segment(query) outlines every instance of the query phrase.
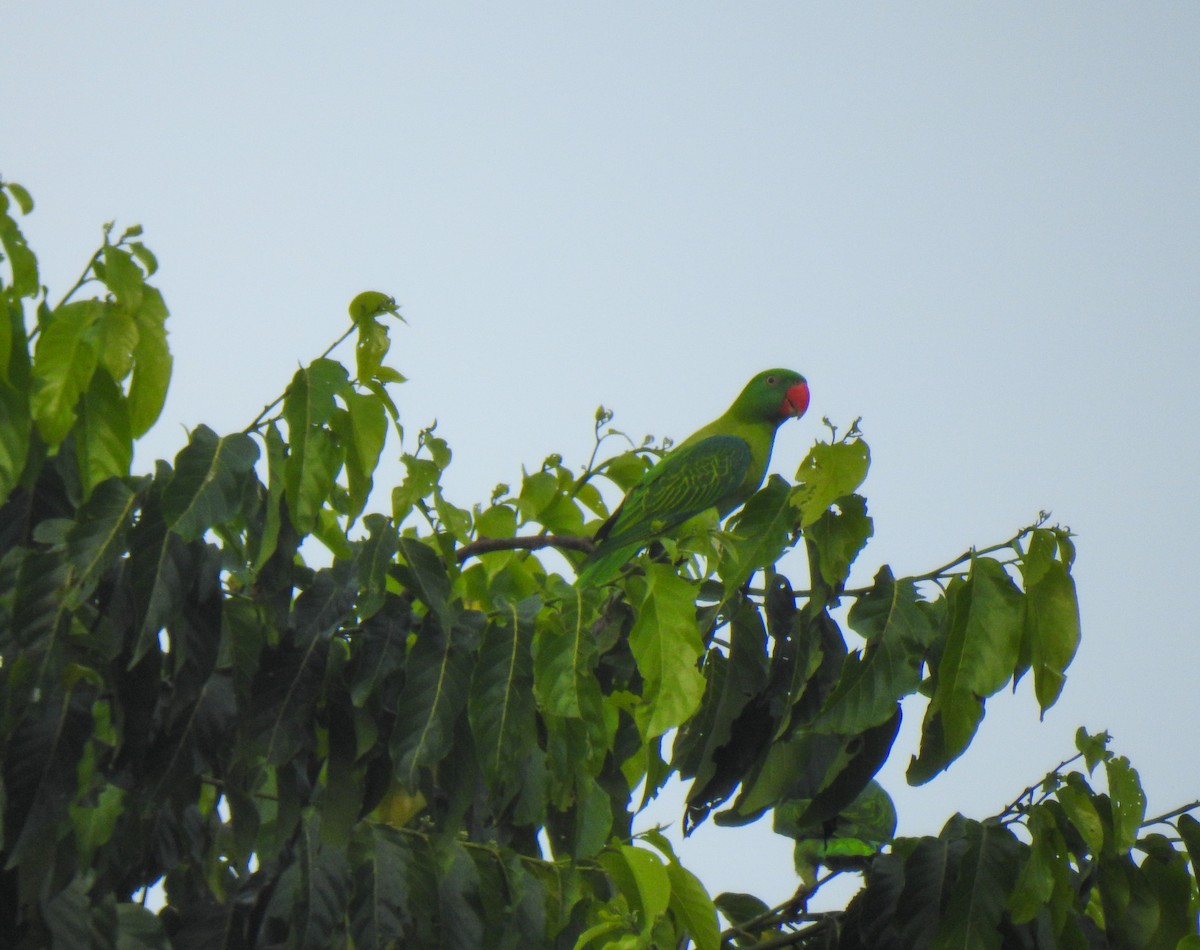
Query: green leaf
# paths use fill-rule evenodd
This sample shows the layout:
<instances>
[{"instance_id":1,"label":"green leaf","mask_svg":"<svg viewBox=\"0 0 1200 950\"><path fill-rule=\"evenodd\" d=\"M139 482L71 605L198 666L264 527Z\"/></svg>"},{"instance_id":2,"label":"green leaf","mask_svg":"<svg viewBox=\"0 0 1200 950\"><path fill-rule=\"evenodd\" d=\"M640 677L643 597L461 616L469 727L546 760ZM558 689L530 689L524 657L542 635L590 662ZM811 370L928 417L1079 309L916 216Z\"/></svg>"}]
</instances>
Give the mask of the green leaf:
<instances>
[{"instance_id":1,"label":"green leaf","mask_svg":"<svg viewBox=\"0 0 1200 950\"><path fill-rule=\"evenodd\" d=\"M105 304L93 300L66 304L54 311L50 320L42 329L35 348L33 367L33 394L31 408L38 429L48 446L55 447L61 442L74 423L76 406L83 393L87 391L98 362L98 345L96 325L105 308Z\"/></svg>"},{"instance_id":2,"label":"green leaf","mask_svg":"<svg viewBox=\"0 0 1200 950\"><path fill-rule=\"evenodd\" d=\"M137 342L133 352L133 369L128 395L132 434L136 440L147 432L158 418L164 405L169 385L173 361L168 346L165 325L168 311L161 295L156 288L146 285L143 290L142 302L135 315L138 332Z\"/></svg>"},{"instance_id":3,"label":"green leaf","mask_svg":"<svg viewBox=\"0 0 1200 950\"><path fill-rule=\"evenodd\" d=\"M46 842L60 839L59 823L67 818L68 807L77 795L76 769L93 727L92 707L97 691L91 684L79 683L73 689L51 701L26 706L5 749L4 785L7 801L6 826L17 834L7 849L6 871L18 868L30 854L46 847Z\"/></svg>"},{"instance_id":4,"label":"green leaf","mask_svg":"<svg viewBox=\"0 0 1200 950\"><path fill-rule=\"evenodd\" d=\"M24 237L16 223L7 213L0 212L0 242L8 259L12 274L12 293L17 298L37 296L40 284L36 257L28 247ZM24 203L19 195L13 191L13 183L5 183L8 189L24 208Z\"/></svg>"},{"instance_id":5,"label":"green leaf","mask_svg":"<svg viewBox=\"0 0 1200 950\"><path fill-rule=\"evenodd\" d=\"M75 450L84 497L88 497L96 485L109 478L127 476L132 462L133 447L127 403L120 388L104 369L100 368L93 374L90 386L78 405L78 420L75 430Z\"/></svg>"},{"instance_id":6,"label":"green leaf","mask_svg":"<svg viewBox=\"0 0 1200 950\"><path fill-rule=\"evenodd\" d=\"M1098 855L1104 847L1105 836L1103 823L1086 784L1079 773L1070 773L1067 783L1057 790L1056 797L1073 826L1077 830L1092 854Z\"/></svg>"},{"instance_id":7,"label":"green leaf","mask_svg":"<svg viewBox=\"0 0 1200 950\"><path fill-rule=\"evenodd\" d=\"M301 534L310 534L316 530L319 512L330 502L335 480L343 461L343 453L330 430L319 426L312 426L300 431L289 429L289 452L285 465L285 494L291 519Z\"/></svg>"},{"instance_id":8,"label":"green leaf","mask_svg":"<svg viewBox=\"0 0 1200 950\"><path fill-rule=\"evenodd\" d=\"M321 358L298 370L286 390L284 400L284 416L288 424L290 440L294 443L297 435L307 429L328 425L337 407L335 397L351 391L348 382L348 373L340 363L326 358Z\"/></svg>"},{"instance_id":9,"label":"green leaf","mask_svg":"<svg viewBox=\"0 0 1200 950\"><path fill-rule=\"evenodd\" d=\"M247 544L254 574L260 572L276 550L283 522L282 503L285 492L286 446L277 426L273 421L268 425L263 437L267 455L268 487L264 506L265 514L260 532L250 531Z\"/></svg>"},{"instance_id":10,"label":"green leaf","mask_svg":"<svg viewBox=\"0 0 1200 950\"><path fill-rule=\"evenodd\" d=\"M1119 852L1129 850L1137 842L1140 829L1145 818L1146 800L1137 771L1133 768L1125 756L1110 758L1105 764L1112 810L1112 847Z\"/></svg>"},{"instance_id":11,"label":"green leaf","mask_svg":"<svg viewBox=\"0 0 1200 950\"><path fill-rule=\"evenodd\" d=\"M814 545L817 555L817 563L822 579L833 590L839 590L848 577L851 565L873 534L873 521L867 514L866 500L861 495L851 494L836 499L831 507L822 513L818 519L805 530L805 537Z\"/></svg>"},{"instance_id":12,"label":"green leaf","mask_svg":"<svg viewBox=\"0 0 1200 950\"><path fill-rule=\"evenodd\" d=\"M124 902L117 904L117 950L168 950L170 945L160 919L155 913L148 908L139 904Z\"/></svg>"},{"instance_id":13,"label":"green leaf","mask_svg":"<svg viewBox=\"0 0 1200 950\"><path fill-rule=\"evenodd\" d=\"M865 479L870 463L870 454L867 444L859 438L848 441L815 444L797 471L796 477L797 485L792 491L791 502L800 512L802 529L812 525L839 499L855 492Z\"/></svg>"},{"instance_id":14,"label":"green leaf","mask_svg":"<svg viewBox=\"0 0 1200 950\"><path fill-rule=\"evenodd\" d=\"M343 395L347 408L347 415L336 417L345 420L343 430L339 434L346 451L345 463L347 472L350 500L349 518L352 523L364 509L373 486L373 477L386 439L387 429L387 418L384 406L379 398L350 391Z\"/></svg>"},{"instance_id":15,"label":"green leaf","mask_svg":"<svg viewBox=\"0 0 1200 950\"><path fill-rule=\"evenodd\" d=\"M34 202L30 194L24 187L17 183L9 181L4 183L4 187L13 197L16 201L23 215L27 215L31 213L34 207Z\"/></svg>"},{"instance_id":16,"label":"green leaf","mask_svg":"<svg viewBox=\"0 0 1200 950\"><path fill-rule=\"evenodd\" d=\"M334 945L335 929L343 917L348 898L349 868L341 850L323 845L320 835L320 820L316 814L310 814L302 824L297 845L299 860L299 881L297 889L278 905L272 901L272 908L279 905L281 911L290 912L296 947L325 947Z\"/></svg>"},{"instance_id":17,"label":"green leaf","mask_svg":"<svg viewBox=\"0 0 1200 950\"><path fill-rule=\"evenodd\" d=\"M908 773L909 781L918 784L931 778L961 754L972 738L983 715L983 700L1000 689L1011 678L1018 657L1024 610L1023 596L999 563L991 558L975 557L967 580L954 580L947 591L948 627L944 648L936 668L934 696L927 710L920 755L912 761Z\"/></svg>"},{"instance_id":18,"label":"green leaf","mask_svg":"<svg viewBox=\"0 0 1200 950\"><path fill-rule=\"evenodd\" d=\"M647 564L645 577L631 579L628 586L631 599L637 606L637 615L629 635L629 646L643 680L641 722L643 736L648 739L661 735L686 721L698 707L704 691L705 680L696 667L703 650L695 614L695 586L677 575L671 565Z\"/></svg>"},{"instance_id":19,"label":"green leaf","mask_svg":"<svg viewBox=\"0 0 1200 950\"><path fill-rule=\"evenodd\" d=\"M400 317L397 304L393 298L383 293L375 291L364 291L353 298L348 308L348 312L356 324L369 320L385 313Z\"/></svg>"},{"instance_id":20,"label":"green leaf","mask_svg":"<svg viewBox=\"0 0 1200 950\"><path fill-rule=\"evenodd\" d=\"M411 792L419 787L417 769L439 762L451 750L456 722L465 705L469 689L472 655L465 649L480 615L465 613L454 630L446 630L437 625L424 624L418 633L406 664L404 685L397 701L396 724L392 739L392 755L397 779Z\"/></svg>"},{"instance_id":21,"label":"green leaf","mask_svg":"<svg viewBox=\"0 0 1200 950\"><path fill-rule=\"evenodd\" d=\"M592 672L596 659L596 643L587 625L592 599L578 588L561 585L552 592L561 596L558 609L549 611L535 629L533 639L534 687L539 705L544 712L554 716L576 718L583 716L585 709L599 708L599 689Z\"/></svg>"},{"instance_id":22,"label":"green leaf","mask_svg":"<svg viewBox=\"0 0 1200 950\"><path fill-rule=\"evenodd\" d=\"M104 574L114 565L125 550L125 543L139 500L138 494L123 480L114 478L100 484L77 513L76 522L67 532L66 551L74 571L71 606L75 607L89 597Z\"/></svg>"},{"instance_id":23,"label":"green leaf","mask_svg":"<svg viewBox=\"0 0 1200 950\"><path fill-rule=\"evenodd\" d=\"M666 912L670 901L671 887L669 875L661 860L651 851L626 845L617 845L599 854L598 860L635 912L640 916L643 932L647 932L657 918Z\"/></svg>"},{"instance_id":24,"label":"green leaf","mask_svg":"<svg viewBox=\"0 0 1200 950\"><path fill-rule=\"evenodd\" d=\"M259 456L258 447L249 436L241 433L219 437L204 424L192 431L188 445L176 456L174 475L163 493L163 510L168 526L186 540L201 538L208 528L224 523L233 517L240 505L244 478L252 469Z\"/></svg>"},{"instance_id":25,"label":"green leaf","mask_svg":"<svg viewBox=\"0 0 1200 950\"><path fill-rule=\"evenodd\" d=\"M772 722L759 699L767 680L766 633L758 608L743 600L733 614L730 623L728 657L713 648L706 657L704 668L707 683L701 711L682 726L673 746L673 764L684 777L694 777L688 802L706 805L729 794L770 736Z\"/></svg>"},{"instance_id":26,"label":"green leaf","mask_svg":"<svg viewBox=\"0 0 1200 950\"><path fill-rule=\"evenodd\" d=\"M1185 845L1191 863L1193 877L1200 877L1200 822L1190 814L1184 813L1176 821L1176 826Z\"/></svg>"},{"instance_id":27,"label":"green leaf","mask_svg":"<svg viewBox=\"0 0 1200 950\"><path fill-rule=\"evenodd\" d=\"M896 701L916 692L926 651L934 639L934 631L925 613L919 608L920 598L914 582L906 577L895 581L888 566L883 566L876 575L874 586L852 606L848 619L851 627L866 637L867 643L862 652L852 652L846 658L837 684L811 728L816 730L850 734L858 733L887 720L894 713Z\"/></svg>"},{"instance_id":28,"label":"green leaf","mask_svg":"<svg viewBox=\"0 0 1200 950\"><path fill-rule=\"evenodd\" d=\"M468 714L480 766L490 789L497 789L516 777L516 766L537 742L533 697L533 662L531 652L534 619L541 604L536 597L510 606L508 615L489 624L485 631L471 683L468 705Z\"/></svg>"},{"instance_id":29,"label":"green leaf","mask_svg":"<svg viewBox=\"0 0 1200 950\"><path fill-rule=\"evenodd\" d=\"M135 263L129 252L115 245L107 244L101 249L103 266L98 269L105 284L115 297L121 306L131 312L136 312L142 304L145 283L142 271Z\"/></svg>"},{"instance_id":30,"label":"green leaf","mask_svg":"<svg viewBox=\"0 0 1200 950\"><path fill-rule=\"evenodd\" d=\"M358 331L358 339L356 345L356 362L357 380L363 381L375 378L380 370L382 362L390 347L390 343L387 328L372 316L356 320Z\"/></svg>"},{"instance_id":31,"label":"green leaf","mask_svg":"<svg viewBox=\"0 0 1200 950\"><path fill-rule=\"evenodd\" d=\"M1112 757L1112 753L1106 749L1111 737L1106 731L1091 736L1084 727L1079 727L1076 732L1075 739L1076 748L1084 757L1089 776L1099 763L1105 762Z\"/></svg>"},{"instance_id":32,"label":"green leaf","mask_svg":"<svg viewBox=\"0 0 1200 950\"><path fill-rule=\"evenodd\" d=\"M152 276L158 269L158 264L156 256L141 242L133 241L127 245L130 251L143 267L147 277Z\"/></svg>"},{"instance_id":33,"label":"green leaf","mask_svg":"<svg viewBox=\"0 0 1200 950\"><path fill-rule=\"evenodd\" d=\"M159 505L152 500L147 505L130 535L130 552L129 569L122 577L129 586L134 609L136 638L129 664L132 668L152 646L156 646L159 632L173 620L181 605L198 562L195 548L187 543L176 533L168 530Z\"/></svg>"},{"instance_id":34,"label":"green leaf","mask_svg":"<svg viewBox=\"0 0 1200 950\"><path fill-rule=\"evenodd\" d=\"M902 946L924 946L939 929L951 888L959 873L963 856L968 846L964 831L967 820L955 815L946 825L938 837L919 838L904 859L903 887L896 905L896 927Z\"/></svg>"},{"instance_id":35,"label":"green leaf","mask_svg":"<svg viewBox=\"0 0 1200 950\"><path fill-rule=\"evenodd\" d=\"M726 542L728 546L721 560L720 573L727 597L737 590L754 571L773 565L778 559L789 541L795 518L794 511L789 503L790 485L779 476L772 475L765 486L748 500L737 517Z\"/></svg>"},{"instance_id":36,"label":"green leaf","mask_svg":"<svg viewBox=\"0 0 1200 950\"><path fill-rule=\"evenodd\" d=\"M97 346L101 365L115 381L122 381L129 373L133 364L133 355L136 349L139 336L138 326L133 313L129 310L121 307L105 305L97 325L98 337Z\"/></svg>"},{"instance_id":37,"label":"green leaf","mask_svg":"<svg viewBox=\"0 0 1200 950\"><path fill-rule=\"evenodd\" d=\"M398 541L398 552L404 562L395 566L394 571L406 588L428 608L446 630L454 624L456 609L450 603L451 585L445 564L439 555L428 545L412 538L400 537Z\"/></svg>"},{"instance_id":38,"label":"green leaf","mask_svg":"<svg viewBox=\"0 0 1200 950\"><path fill-rule=\"evenodd\" d=\"M1065 680L1064 671L1073 658L1080 640L1080 625L1076 589L1066 564L1060 561L1052 561L1037 581L1027 587L1025 619L1025 636L1030 646L1035 694L1043 712L1057 700Z\"/></svg>"},{"instance_id":39,"label":"green leaf","mask_svg":"<svg viewBox=\"0 0 1200 950\"><path fill-rule=\"evenodd\" d=\"M967 824L968 846L961 860L961 873L955 881L930 950L951 950L955 948L970 948L974 950L998 950L1003 945L999 927L1015 877L1015 861L1021 847L1011 832L1003 825L989 822L982 825L972 822Z\"/></svg>"},{"instance_id":40,"label":"green leaf","mask_svg":"<svg viewBox=\"0 0 1200 950\"><path fill-rule=\"evenodd\" d=\"M387 826L371 823L362 826L365 854L354 865L354 896L351 903L350 930L356 948L383 948L404 945L405 941L418 946L431 946L434 942L433 927L436 908L435 871L429 858L412 839Z\"/></svg>"},{"instance_id":41,"label":"green leaf","mask_svg":"<svg viewBox=\"0 0 1200 950\"><path fill-rule=\"evenodd\" d=\"M1008 907L1015 924L1030 922L1052 898L1058 876L1068 874L1066 844L1053 817L1041 806L1034 806L1029 812L1027 825L1031 839L1027 858L1018 875L1008 900Z\"/></svg>"}]
</instances>

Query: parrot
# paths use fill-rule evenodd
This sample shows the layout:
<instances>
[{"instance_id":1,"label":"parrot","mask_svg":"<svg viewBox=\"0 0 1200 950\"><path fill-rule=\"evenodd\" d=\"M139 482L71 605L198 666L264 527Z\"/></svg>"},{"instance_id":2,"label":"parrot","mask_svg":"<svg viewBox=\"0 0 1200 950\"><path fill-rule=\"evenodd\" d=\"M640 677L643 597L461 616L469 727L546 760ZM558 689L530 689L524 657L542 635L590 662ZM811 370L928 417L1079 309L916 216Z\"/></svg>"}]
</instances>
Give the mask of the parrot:
<instances>
[{"instance_id":1,"label":"parrot","mask_svg":"<svg viewBox=\"0 0 1200 950\"><path fill-rule=\"evenodd\" d=\"M581 561L577 574L577 585L602 584L616 577L622 566L654 539L705 510L715 507L721 519L743 503L760 488L768 467L776 431L785 420L802 416L808 408L810 395L806 377L789 369L769 369L753 377L723 416L702 427L671 450L643 475L594 535L595 549Z\"/></svg>"}]
</instances>

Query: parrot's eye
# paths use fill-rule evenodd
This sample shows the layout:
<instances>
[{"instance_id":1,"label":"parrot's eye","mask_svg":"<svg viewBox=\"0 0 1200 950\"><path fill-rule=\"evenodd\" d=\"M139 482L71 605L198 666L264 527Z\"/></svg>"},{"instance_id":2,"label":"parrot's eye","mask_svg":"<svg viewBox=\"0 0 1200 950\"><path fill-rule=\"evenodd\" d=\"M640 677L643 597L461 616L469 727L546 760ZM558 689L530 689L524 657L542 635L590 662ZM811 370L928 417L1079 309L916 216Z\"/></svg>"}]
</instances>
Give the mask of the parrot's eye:
<instances>
[{"instance_id":1,"label":"parrot's eye","mask_svg":"<svg viewBox=\"0 0 1200 950\"><path fill-rule=\"evenodd\" d=\"M776 385L778 382L778 378L774 375L769 375L766 379L767 385L772 386Z\"/></svg>"}]
</instances>

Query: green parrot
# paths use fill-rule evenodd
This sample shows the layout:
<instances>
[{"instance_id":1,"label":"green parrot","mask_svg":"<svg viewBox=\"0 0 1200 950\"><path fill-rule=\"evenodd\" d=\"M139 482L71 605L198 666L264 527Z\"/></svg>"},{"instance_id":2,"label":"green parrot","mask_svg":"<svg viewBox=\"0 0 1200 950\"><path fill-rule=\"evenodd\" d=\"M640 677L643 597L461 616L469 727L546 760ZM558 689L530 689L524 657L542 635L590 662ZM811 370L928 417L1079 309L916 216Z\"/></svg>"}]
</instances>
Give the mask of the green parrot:
<instances>
[{"instance_id":1,"label":"green parrot","mask_svg":"<svg viewBox=\"0 0 1200 950\"><path fill-rule=\"evenodd\" d=\"M805 377L789 369L770 369L756 375L722 416L695 432L656 463L630 490L620 505L595 534L596 549L580 564L577 583L584 585L604 583L617 575L621 567L652 540L705 510L715 507L722 518L746 501L762 484L769 462L777 427L786 419L803 415L809 405L809 390Z\"/></svg>"}]
</instances>

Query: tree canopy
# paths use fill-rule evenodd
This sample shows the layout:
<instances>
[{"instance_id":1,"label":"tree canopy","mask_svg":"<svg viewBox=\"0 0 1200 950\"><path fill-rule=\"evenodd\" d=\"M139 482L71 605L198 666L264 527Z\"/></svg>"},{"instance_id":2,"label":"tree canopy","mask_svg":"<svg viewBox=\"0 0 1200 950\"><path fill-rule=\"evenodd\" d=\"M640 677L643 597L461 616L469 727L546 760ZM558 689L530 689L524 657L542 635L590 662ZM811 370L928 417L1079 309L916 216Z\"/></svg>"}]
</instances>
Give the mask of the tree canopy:
<instances>
[{"instance_id":1,"label":"tree canopy","mask_svg":"<svg viewBox=\"0 0 1200 950\"><path fill-rule=\"evenodd\" d=\"M610 514L604 495L627 490L668 446L623 444L603 407L594 417L595 451L581 466L554 455L475 505L456 505L441 485L452 451L432 427L406 433L397 393L404 376L386 362L399 311L387 294L366 291L351 302L346 330L238 433L196 426L174 459L134 473L133 445L159 418L171 373L166 306L139 228L108 227L77 282L54 304L18 222L33 206L24 188L0 182L0 751L0 945L17 948L477 947L1168 948L1197 948L1198 802L1149 818L1138 772L1100 736L1079 731L1076 750L1041 780L1015 779L1012 802L995 816L951 816L938 836L897 837L893 801L874 777L893 749L902 709L924 708L920 747L906 774L917 785L948 769L972 742L990 696L1028 675L1042 711L1056 702L1080 638L1071 533L1042 516L999 543L976 547L936 568L880 566L868 587L846 586L874 526L862 493L871 455L858 424L828 428L789 481L775 475L723 525L714 516L661 540L609 584L576 584L571 570L591 549L590 532ZM795 842L796 896L776 908L745 892L712 895L659 829L639 828L636 814L674 776L688 782L683 827L763 821ZM842 910L810 913L806 902L827 880L861 874L861 890ZM389 495L374 478L389 443L406 471ZM778 563L793 548L806 555L806 577L786 577Z\"/></svg>"}]
</instances>

